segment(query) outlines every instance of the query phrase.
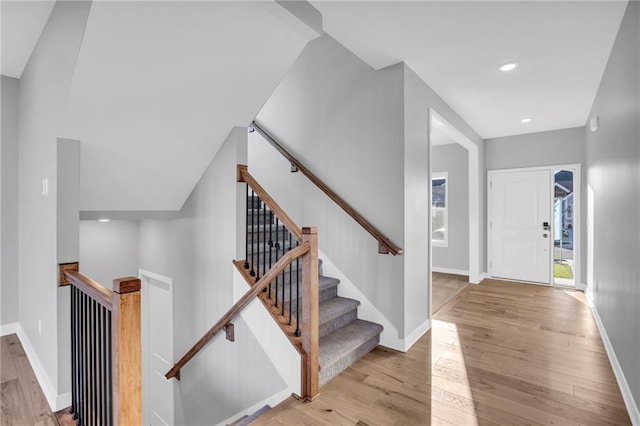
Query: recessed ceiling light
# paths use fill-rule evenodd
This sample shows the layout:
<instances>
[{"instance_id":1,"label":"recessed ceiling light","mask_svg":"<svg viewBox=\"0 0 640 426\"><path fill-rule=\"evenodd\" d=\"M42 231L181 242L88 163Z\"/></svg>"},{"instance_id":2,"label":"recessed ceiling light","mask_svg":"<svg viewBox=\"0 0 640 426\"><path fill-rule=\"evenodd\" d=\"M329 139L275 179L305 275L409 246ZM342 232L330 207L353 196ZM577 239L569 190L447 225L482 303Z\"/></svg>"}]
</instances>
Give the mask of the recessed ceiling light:
<instances>
[{"instance_id":1,"label":"recessed ceiling light","mask_svg":"<svg viewBox=\"0 0 640 426\"><path fill-rule=\"evenodd\" d=\"M103 223L108 222L111 220L108 218L101 218L99 219L98 220L98 221Z\"/></svg>"},{"instance_id":2,"label":"recessed ceiling light","mask_svg":"<svg viewBox=\"0 0 640 426\"><path fill-rule=\"evenodd\" d=\"M524 118L519 121L522 123L528 123L532 121L532 118Z\"/></svg>"},{"instance_id":3,"label":"recessed ceiling light","mask_svg":"<svg viewBox=\"0 0 640 426\"><path fill-rule=\"evenodd\" d=\"M513 70L519 66L519 63L517 62L509 62L499 66L499 70L503 72L508 72Z\"/></svg>"}]
</instances>

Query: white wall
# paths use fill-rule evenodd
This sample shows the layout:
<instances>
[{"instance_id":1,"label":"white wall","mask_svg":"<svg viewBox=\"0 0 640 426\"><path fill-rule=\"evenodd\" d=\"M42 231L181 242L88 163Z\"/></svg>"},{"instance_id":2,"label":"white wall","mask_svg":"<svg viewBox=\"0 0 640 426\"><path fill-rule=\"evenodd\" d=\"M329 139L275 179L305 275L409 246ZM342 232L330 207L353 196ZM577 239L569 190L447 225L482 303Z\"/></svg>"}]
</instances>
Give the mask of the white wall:
<instances>
[{"instance_id":1,"label":"white wall","mask_svg":"<svg viewBox=\"0 0 640 426\"><path fill-rule=\"evenodd\" d=\"M432 109L477 147L480 162L478 171L483 171L483 142L479 135L405 64L404 69L404 104L405 134L404 196L405 210L404 214L405 232L405 330L407 334L422 327L427 317L426 310L428 303L428 282L430 279L429 260L431 245L431 236L429 232L429 188L431 184L431 176L429 155L430 109ZM480 266L486 265L485 242L481 235L477 244L477 251L481 259ZM484 174L479 172L475 181L478 186L479 195L484 193ZM475 218L477 229L484 229L484 210L480 209L479 215Z\"/></svg>"},{"instance_id":2,"label":"white wall","mask_svg":"<svg viewBox=\"0 0 640 426\"><path fill-rule=\"evenodd\" d=\"M173 220L141 220L140 225L140 268L174 278L174 328L176 361L233 305L233 260L236 256L236 231L238 226L237 191L244 193L244 186L236 183L236 164L246 162L247 131L243 128L235 128L209 166L182 209L180 218ZM235 323L235 342L231 343L219 336L203 349L181 372L181 380L176 383L176 424L216 424L285 389L286 385L242 318L238 317Z\"/></svg>"},{"instance_id":3,"label":"white wall","mask_svg":"<svg viewBox=\"0 0 640 426\"><path fill-rule=\"evenodd\" d=\"M572 164L585 164L585 127L556 130L490 139L485 141L485 162L486 170L491 170ZM586 221L583 219L580 225L581 237L581 271L580 276L582 281L586 279L586 250L587 234ZM581 189L581 204L582 218L586 217L587 198L586 193L586 184ZM586 168L582 167L581 181L586 182Z\"/></svg>"},{"instance_id":4,"label":"white wall","mask_svg":"<svg viewBox=\"0 0 640 426\"><path fill-rule=\"evenodd\" d=\"M70 378L67 374L59 374L59 357L68 357L69 347L58 344L58 298L66 298L68 291L57 289L57 139L59 127L82 36L91 4L84 2L57 2L20 80L19 130L19 319L22 329L41 365L36 372L49 402L56 410L58 395L69 390ZM46 197L41 194L41 180L47 178L49 183L49 193Z\"/></svg>"},{"instance_id":5,"label":"white wall","mask_svg":"<svg viewBox=\"0 0 640 426\"><path fill-rule=\"evenodd\" d=\"M587 182L594 194L595 212L593 219L595 256L594 271L594 282L598 284L590 289L598 312L614 350L636 405L635 422L640 422L640 415L637 411L640 403L640 250L640 153L640 3L630 1L594 102L590 117L599 116L600 127L596 132L586 131L586 146Z\"/></svg>"},{"instance_id":6,"label":"white wall","mask_svg":"<svg viewBox=\"0 0 640 426\"><path fill-rule=\"evenodd\" d=\"M448 227L448 247L433 247L432 262L433 268L440 268L469 271L469 208L468 151L458 143L432 147L431 158L432 173L447 172L448 176L447 185Z\"/></svg>"},{"instance_id":7,"label":"white wall","mask_svg":"<svg viewBox=\"0 0 640 426\"><path fill-rule=\"evenodd\" d=\"M137 277L139 266L139 221L119 220L113 220L109 222L89 221L80 221L80 254L79 259L81 272L108 288L112 288L113 279L130 276Z\"/></svg>"},{"instance_id":8,"label":"white wall","mask_svg":"<svg viewBox=\"0 0 640 426\"><path fill-rule=\"evenodd\" d=\"M584 133L584 127L565 129L488 139L485 142L485 164L486 170L490 170L544 166L562 164L584 163L585 156Z\"/></svg>"},{"instance_id":9,"label":"white wall","mask_svg":"<svg viewBox=\"0 0 640 426\"><path fill-rule=\"evenodd\" d=\"M18 295L19 291L18 284L18 128L19 124L18 117L19 80L2 75L1 80L1 122L0 179L1 184L0 215L1 254L0 259L0 283L1 305L0 324L5 325L18 321Z\"/></svg>"},{"instance_id":10,"label":"white wall","mask_svg":"<svg viewBox=\"0 0 640 426\"><path fill-rule=\"evenodd\" d=\"M310 42L258 115L256 121L359 212L398 245L403 247L403 174L402 67L398 65L375 71L328 35ZM289 174L289 165L262 140L251 138L249 149L249 170L265 188L292 216L300 226L317 226L321 248L394 326L403 334L403 302L403 257L378 254L377 241L300 174Z\"/></svg>"}]
</instances>

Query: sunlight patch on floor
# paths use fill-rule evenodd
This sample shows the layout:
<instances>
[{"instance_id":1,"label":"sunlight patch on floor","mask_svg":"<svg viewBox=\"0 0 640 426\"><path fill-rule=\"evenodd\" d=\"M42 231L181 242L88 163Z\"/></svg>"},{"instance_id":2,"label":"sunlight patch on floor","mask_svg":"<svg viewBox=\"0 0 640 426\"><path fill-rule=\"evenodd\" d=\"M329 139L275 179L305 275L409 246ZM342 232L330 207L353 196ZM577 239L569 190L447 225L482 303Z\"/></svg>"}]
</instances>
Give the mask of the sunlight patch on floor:
<instances>
[{"instance_id":1,"label":"sunlight patch on floor","mask_svg":"<svg viewBox=\"0 0 640 426\"><path fill-rule=\"evenodd\" d=\"M455 323L448 322L434 319L432 329L432 350L431 359L433 364L431 390L431 424L438 424L443 421L455 424L463 424L471 426L478 426L478 421L473 396L467 373L466 366L457 327Z\"/></svg>"}]
</instances>

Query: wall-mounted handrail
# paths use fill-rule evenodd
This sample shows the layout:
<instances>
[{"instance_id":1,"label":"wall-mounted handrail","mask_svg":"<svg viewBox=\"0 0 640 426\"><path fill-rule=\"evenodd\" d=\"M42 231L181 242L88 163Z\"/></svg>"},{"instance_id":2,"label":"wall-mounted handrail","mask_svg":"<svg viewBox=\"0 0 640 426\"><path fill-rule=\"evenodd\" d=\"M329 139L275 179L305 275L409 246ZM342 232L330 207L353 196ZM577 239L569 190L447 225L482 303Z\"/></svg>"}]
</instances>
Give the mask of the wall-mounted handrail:
<instances>
[{"instance_id":1,"label":"wall-mounted handrail","mask_svg":"<svg viewBox=\"0 0 640 426\"><path fill-rule=\"evenodd\" d=\"M180 379L180 370L219 332L236 316L261 292L293 261L309 252L310 246L308 242L303 242L301 245L289 251L271 268L260 279L256 284L252 287L221 317L193 346L164 376L168 379L174 378Z\"/></svg>"},{"instance_id":2,"label":"wall-mounted handrail","mask_svg":"<svg viewBox=\"0 0 640 426\"><path fill-rule=\"evenodd\" d=\"M280 221L298 241L302 241L302 232L300 228L273 199L259 183L249 173L246 165L237 165L237 182L245 182L253 189L255 193L269 208L279 219Z\"/></svg>"},{"instance_id":3,"label":"wall-mounted handrail","mask_svg":"<svg viewBox=\"0 0 640 426\"><path fill-rule=\"evenodd\" d=\"M303 164L254 121L250 125L282 155L294 166L350 216L377 240L379 244L379 253L384 254L390 253L394 255L403 254L403 249L395 244L372 224L368 221L349 204Z\"/></svg>"}]
</instances>

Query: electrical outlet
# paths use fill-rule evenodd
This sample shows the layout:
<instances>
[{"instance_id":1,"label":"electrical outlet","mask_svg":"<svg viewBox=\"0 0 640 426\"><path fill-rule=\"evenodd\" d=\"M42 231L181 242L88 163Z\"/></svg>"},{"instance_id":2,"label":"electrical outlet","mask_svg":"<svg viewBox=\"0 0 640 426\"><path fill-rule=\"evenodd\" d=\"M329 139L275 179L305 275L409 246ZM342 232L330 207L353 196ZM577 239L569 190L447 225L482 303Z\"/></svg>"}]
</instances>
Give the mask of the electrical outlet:
<instances>
[{"instance_id":1,"label":"electrical outlet","mask_svg":"<svg viewBox=\"0 0 640 426\"><path fill-rule=\"evenodd\" d=\"M38 321L38 330L39 336L42 336L42 321L40 318Z\"/></svg>"}]
</instances>

